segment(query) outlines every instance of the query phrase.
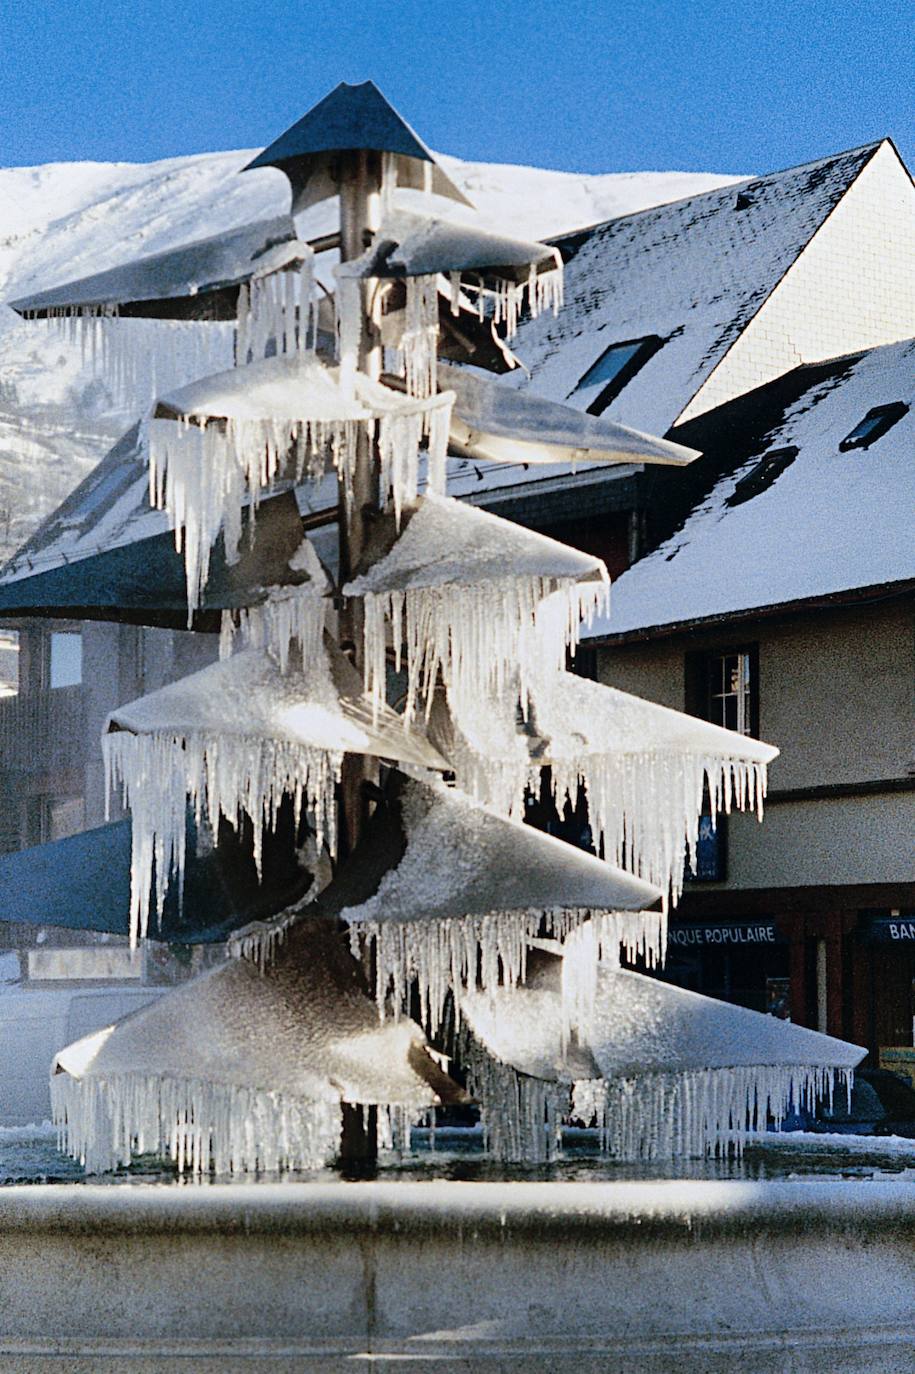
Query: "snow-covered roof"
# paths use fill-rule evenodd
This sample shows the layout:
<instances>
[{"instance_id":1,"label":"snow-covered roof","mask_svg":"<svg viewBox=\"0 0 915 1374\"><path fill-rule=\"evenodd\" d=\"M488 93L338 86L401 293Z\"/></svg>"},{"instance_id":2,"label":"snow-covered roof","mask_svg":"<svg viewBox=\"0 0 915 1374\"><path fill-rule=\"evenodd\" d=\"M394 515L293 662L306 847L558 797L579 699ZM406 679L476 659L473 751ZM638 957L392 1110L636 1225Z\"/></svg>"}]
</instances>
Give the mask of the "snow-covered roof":
<instances>
[{"instance_id":1,"label":"snow-covered roof","mask_svg":"<svg viewBox=\"0 0 915 1374\"><path fill-rule=\"evenodd\" d=\"M626 634L915 579L915 462L915 339L867 351L838 364L824 377L824 368L810 369L811 383L767 435L765 447L732 468L692 510L679 530L614 583L609 617L597 619L586 633L591 637ZM898 402L911 408L870 446L840 450L840 444L873 408ZM770 484L763 475L765 457L787 448L798 452L778 473L779 462L769 465ZM757 495L751 482L736 490L742 480L759 472Z\"/></svg>"},{"instance_id":2,"label":"snow-covered roof","mask_svg":"<svg viewBox=\"0 0 915 1374\"><path fill-rule=\"evenodd\" d=\"M587 371L611 344L655 336L664 342L607 409L609 417L656 434L666 433L878 148L874 143L828 158L606 222L587 231L556 240L570 257L565 270L565 306L556 319L543 317L522 324L515 349L532 372L531 387L551 399L577 401L571 394Z\"/></svg>"}]
</instances>

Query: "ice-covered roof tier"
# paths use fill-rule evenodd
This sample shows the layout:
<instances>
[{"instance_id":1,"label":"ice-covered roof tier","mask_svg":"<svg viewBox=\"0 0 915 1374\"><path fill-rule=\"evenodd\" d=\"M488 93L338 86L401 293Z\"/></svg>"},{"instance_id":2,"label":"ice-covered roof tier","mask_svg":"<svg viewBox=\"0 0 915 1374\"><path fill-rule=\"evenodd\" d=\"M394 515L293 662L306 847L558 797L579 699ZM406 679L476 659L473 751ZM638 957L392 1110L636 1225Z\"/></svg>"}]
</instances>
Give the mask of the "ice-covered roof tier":
<instances>
[{"instance_id":1,"label":"ice-covered roof tier","mask_svg":"<svg viewBox=\"0 0 915 1374\"><path fill-rule=\"evenodd\" d=\"M531 950L525 986L469 993L462 998L461 1013L470 1032L466 1049L471 1065L469 1081L483 1106L485 1124L496 1152L507 1158L528 1158L532 1142L525 1140L524 1110L512 1117L504 1105L515 1097L540 1101L553 1083L557 1115L567 1108L560 1085L575 1085L571 1113L588 1124L596 1118L605 1151L618 1158L629 1159L710 1153L728 1143L739 1147L747 1130L764 1129L770 1115L778 1122L789 1111L833 1091L835 1077L844 1088L866 1051L860 1047L742 1007L724 1003L618 967L614 958L596 963L591 933L585 925L560 944ZM575 980L586 974L587 996L576 1001Z\"/></svg>"},{"instance_id":2,"label":"ice-covered roof tier","mask_svg":"<svg viewBox=\"0 0 915 1374\"><path fill-rule=\"evenodd\" d=\"M345 752L368 755L435 770L448 767L435 748L385 706L375 710L363 697L358 675L329 637L322 642L323 619L313 620L285 672L266 651L246 650L114 711L103 744L110 789L120 782L133 822L131 925L133 935L146 933L151 889L155 883L154 909L161 910L171 875L182 875L185 858L185 810L190 796L198 819L215 826L222 815L234 826L245 812L253 828L255 860L259 863L264 828L272 825L285 794L293 797L297 816L305 809L318 836L333 851L336 835L334 791Z\"/></svg>"},{"instance_id":3,"label":"ice-covered roof tier","mask_svg":"<svg viewBox=\"0 0 915 1374\"><path fill-rule=\"evenodd\" d=\"M450 452L498 463L537 464L570 463L574 470L575 464L638 463L684 466L699 456L694 449L633 430L600 416L593 416L531 392L513 388L467 368L439 363L439 385L455 394L450 431Z\"/></svg>"},{"instance_id":4,"label":"ice-covered roof tier","mask_svg":"<svg viewBox=\"0 0 915 1374\"><path fill-rule=\"evenodd\" d=\"M585 634L600 637L671 626L915 580L915 541L911 536L915 499L915 339L791 374L796 394L786 411L773 393L772 420L764 445L735 456L730 435L726 436L726 471L696 503L679 529L656 550L628 569L615 583L612 615L597 618ZM888 430L866 446L842 450L839 445L874 408L899 404L909 407Z\"/></svg>"},{"instance_id":5,"label":"ice-covered roof tier","mask_svg":"<svg viewBox=\"0 0 915 1374\"><path fill-rule=\"evenodd\" d=\"M464 503L429 494L406 511L401 532L392 521L380 525L366 556L371 565L344 588L344 594L363 600L366 687L374 701L383 701L389 625L398 670L405 642L408 681L405 719L411 719L418 703L429 705L439 674L462 702L471 703L503 690L519 670L524 684L530 662L563 666L566 652L577 644L581 623L608 603L609 580L602 560ZM535 633L538 609L548 596L556 609L552 622L555 633L549 643Z\"/></svg>"},{"instance_id":6,"label":"ice-covered roof tier","mask_svg":"<svg viewBox=\"0 0 915 1374\"><path fill-rule=\"evenodd\" d=\"M262 963L281 942L285 931L324 915L337 915L351 926L353 934L375 942L377 998L382 1011L391 993L395 1013L402 1005L412 979L418 980L424 1021L438 1026L449 988L458 1003L466 986L496 987L501 977L512 983L523 980L528 944L545 928L561 935L595 913L608 913L607 938L613 933L634 951L657 953L665 934L659 889L535 828L506 818L450 788L392 774L384 798L349 863L318 898L238 936L237 949Z\"/></svg>"},{"instance_id":7,"label":"ice-covered roof tier","mask_svg":"<svg viewBox=\"0 0 915 1374\"><path fill-rule=\"evenodd\" d=\"M68 1149L94 1173L129 1163L134 1152L171 1156L180 1170L221 1172L320 1168L332 1159L339 1142L342 1103L402 1108L405 1125L425 1107L462 1100L465 1095L430 1056L422 1030L410 1020L382 1023L364 990L361 969L327 923L313 922L293 933L280 958L261 971L245 960L230 961L183 985L115 1024L68 1046L56 1058L51 1082L55 1120L61 1125Z\"/></svg>"},{"instance_id":8,"label":"ice-covered roof tier","mask_svg":"<svg viewBox=\"0 0 915 1374\"><path fill-rule=\"evenodd\" d=\"M614 863L623 865L678 897L681 892L686 855L692 855L704 805L710 803L713 815L735 806L762 811L768 766L779 750L763 742L564 671L544 672L539 664L530 671L524 689L518 676L512 689L468 702L449 692L449 711L437 700L431 719L431 736L451 761L460 787L507 814L522 814L527 791L539 792L541 769L550 768L550 786L560 808L567 799L574 808L581 787L587 796L589 822L595 845ZM526 695L526 719L517 709Z\"/></svg>"}]
</instances>

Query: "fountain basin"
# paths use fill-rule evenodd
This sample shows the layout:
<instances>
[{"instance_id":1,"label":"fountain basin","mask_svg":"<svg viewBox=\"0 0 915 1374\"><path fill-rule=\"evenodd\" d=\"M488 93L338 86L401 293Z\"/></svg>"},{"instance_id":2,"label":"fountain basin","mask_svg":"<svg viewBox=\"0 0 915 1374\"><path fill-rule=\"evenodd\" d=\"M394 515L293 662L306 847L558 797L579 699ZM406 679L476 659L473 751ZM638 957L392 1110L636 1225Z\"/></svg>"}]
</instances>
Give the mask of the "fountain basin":
<instances>
[{"instance_id":1,"label":"fountain basin","mask_svg":"<svg viewBox=\"0 0 915 1374\"><path fill-rule=\"evenodd\" d=\"M752 1370L878 1371L911 1369L915 1343L915 1189L906 1182L800 1182L508 1183L407 1182L243 1184L190 1187L77 1185L12 1187L0 1191L0 1365L5 1369L151 1370L190 1356L194 1370L337 1370L381 1360L387 1369L636 1371Z\"/></svg>"}]
</instances>

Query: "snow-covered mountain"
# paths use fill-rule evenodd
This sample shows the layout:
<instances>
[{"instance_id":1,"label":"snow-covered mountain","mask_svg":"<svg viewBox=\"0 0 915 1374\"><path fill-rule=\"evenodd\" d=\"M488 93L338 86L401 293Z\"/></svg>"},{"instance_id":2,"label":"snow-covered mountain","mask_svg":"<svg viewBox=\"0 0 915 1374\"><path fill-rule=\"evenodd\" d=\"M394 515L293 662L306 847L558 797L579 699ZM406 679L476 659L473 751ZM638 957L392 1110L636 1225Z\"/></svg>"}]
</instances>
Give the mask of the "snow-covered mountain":
<instances>
[{"instance_id":1,"label":"snow-covered mountain","mask_svg":"<svg viewBox=\"0 0 915 1374\"><path fill-rule=\"evenodd\" d=\"M152 253L289 210L289 189L285 177L274 168L238 175L254 152L250 150L189 156L147 164L61 163L29 168L0 169L0 301L12 299ZM41 322L27 324L0 304L0 560L8 556L83 477L135 417L117 409L81 355L79 346ZM585 176L518 166L465 162L442 156L442 164L475 204L476 213L443 201L440 208L451 217L468 217L527 237L542 238L697 193L740 179L693 173L640 173ZM308 233L328 232L333 226L334 205L315 206Z\"/></svg>"}]
</instances>

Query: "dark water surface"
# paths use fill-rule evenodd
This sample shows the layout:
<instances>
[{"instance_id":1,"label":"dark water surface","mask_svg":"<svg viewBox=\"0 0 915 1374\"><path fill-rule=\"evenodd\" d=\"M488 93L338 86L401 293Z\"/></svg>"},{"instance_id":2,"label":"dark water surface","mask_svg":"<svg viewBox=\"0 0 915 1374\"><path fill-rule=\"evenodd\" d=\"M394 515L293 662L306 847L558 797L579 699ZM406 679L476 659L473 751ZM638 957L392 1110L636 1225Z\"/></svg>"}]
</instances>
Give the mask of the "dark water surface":
<instances>
[{"instance_id":1,"label":"dark water surface","mask_svg":"<svg viewBox=\"0 0 915 1374\"><path fill-rule=\"evenodd\" d=\"M836 1179L899 1178L915 1181L915 1141L879 1141L864 1137L850 1144L818 1137L774 1137L748 1146L742 1158L669 1161L639 1164L616 1162L598 1157L593 1133L581 1131L566 1136L564 1156L550 1165L520 1166L497 1164L483 1155L480 1133L473 1130L438 1130L433 1150L427 1130L414 1132L415 1152L402 1158L385 1156L375 1176L391 1180L512 1181L609 1181L674 1179L735 1180L784 1179L813 1176ZM88 1178L79 1164L58 1150L56 1131L48 1124L0 1129L0 1185L79 1182ZM178 1179L175 1172L156 1159L141 1160L129 1169L92 1179L117 1185L154 1182L179 1186L203 1186L216 1179ZM291 1182L345 1177L337 1170L329 1169L318 1173L281 1176ZM238 1180L246 1184L278 1180L276 1175L263 1174Z\"/></svg>"}]
</instances>

